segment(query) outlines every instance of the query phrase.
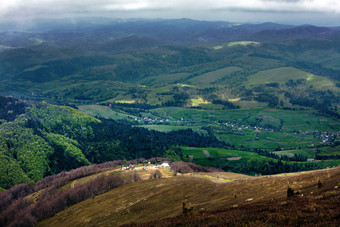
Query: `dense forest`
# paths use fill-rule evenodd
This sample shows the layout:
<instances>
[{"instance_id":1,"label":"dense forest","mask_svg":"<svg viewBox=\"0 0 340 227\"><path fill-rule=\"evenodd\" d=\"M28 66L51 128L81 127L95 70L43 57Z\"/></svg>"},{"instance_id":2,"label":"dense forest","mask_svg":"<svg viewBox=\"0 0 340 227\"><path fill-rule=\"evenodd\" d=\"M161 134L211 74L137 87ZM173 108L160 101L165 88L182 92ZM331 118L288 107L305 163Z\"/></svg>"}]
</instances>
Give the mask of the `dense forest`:
<instances>
[{"instance_id":1,"label":"dense forest","mask_svg":"<svg viewBox=\"0 0 340 227\"><path fill-rule=\"evenodd\" d=\"M284 162L280 159L277 161L272 160L268 161L262 160L263 161L255 160L251 160L246 163L242 163L234 164L226 163L224 167L223 166L223 170L231 172L235 172L254 175L257 174L268 175L281 173L298 172L302 171L318 169L322 168L322 166L318 166L317 164L313 163L290 163Z\"/></svg>"}]
</instances>

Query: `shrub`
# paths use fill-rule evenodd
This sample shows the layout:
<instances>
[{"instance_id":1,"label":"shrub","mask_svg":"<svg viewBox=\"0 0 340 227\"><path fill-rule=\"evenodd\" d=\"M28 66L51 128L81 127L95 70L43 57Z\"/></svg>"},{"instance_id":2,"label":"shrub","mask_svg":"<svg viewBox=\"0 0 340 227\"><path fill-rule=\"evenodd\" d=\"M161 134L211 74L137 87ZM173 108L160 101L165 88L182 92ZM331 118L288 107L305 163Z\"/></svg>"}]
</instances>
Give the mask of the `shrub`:
<instances>
[{"instance_id":1,"label":"shrub","mask_svg":"<svg viewBox=\"0 0 340 227\"><path fill-rule=\"evenodd\" d=\"M189 203L187 208L187 202L185 199L182 203L182 213L187 215L192 213L195 207L195 205Z\"/></svg>"},{"instance_id":2,"label":"shrub","mask_svg":"<svg viewBox=\"0 0 340 227\"><path fill-rule=\"evenodd\" d=\"M172 163L172 171L173 169L176 173L177 172L184 174L186 173L201 172L218 172L222 171L212 167L206 167L197 165L193 163L189 163L181 161L177 162Z\"/></svg>"},{"instance_id":3,"label":"shrub","mask_svg":"<svg viewBox=\"0 0 340 227\"><path fill-rule=\"evenodd\" d=\"M162 173L158 170L154 171L150 176L150 179L153 179L162 178Z\"/></svg>"},{"instance_id":4,"label":"shrub","mask_svg":"<svg viewBox=\"0 0 340 227\"><path fill-rule=\"evenodd\" d=\"M299 191L295 192L294 188L292 188L289 186L288 185L287 192L287 198L289 198L300 194L300 192Z\"/></svg>"}]
</instances>

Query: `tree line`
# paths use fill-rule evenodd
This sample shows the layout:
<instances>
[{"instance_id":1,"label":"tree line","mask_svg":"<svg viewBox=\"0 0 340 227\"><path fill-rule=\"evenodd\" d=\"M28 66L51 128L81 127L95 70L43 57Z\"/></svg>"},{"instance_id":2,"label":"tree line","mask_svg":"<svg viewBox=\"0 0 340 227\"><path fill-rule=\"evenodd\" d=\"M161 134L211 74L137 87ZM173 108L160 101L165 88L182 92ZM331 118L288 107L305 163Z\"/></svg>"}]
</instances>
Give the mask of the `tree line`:
<instances>
[{"instance_id":1,"label":"tree line","mask_svg":"<svg viewBox=\"0 0 340 227\"><path fill-rule=\"evenodd\" d=\"M219 141L215 136L205 136L195 132L191 129L167 132L167 133L138 127L134 127L123 122L114 121L114 120L101 119L102 123L98 124L97 123L91 124L93 131L93 135L88 138L81 138L78 140L83 148L86 158L93 163L99 163L112 160L126 159L127 160L139 158L164 157L166 153L170 156L173 152L177 156L182 157L181 149L170 149L174 146L210 147L223 147L227 145L223 142Z\"/></svg>"},{"instance_id":2,"label":"tree line","mask_svg":"<svg viewBox=\"0 0 340 227\"><path fill-rule=\"evenodd\" d=\"M253 175L257 174L268 175L281 173L298 172L302 171L313 170L322 168L323 167L314 163L292 163L284 162L280 159L275 162L274 160L267 161L265 160L258 160L252 159L245 163L236 163L226 162L222 170L240 173Z\"/></svg>"},{"instance_id":3,"label":"tree line","mask_svg":"<svg viewBox=\"0 0 340 227\"><path fill-rule=\"evenodd\" d=\"M127 175L116 174L102 175L93 180L83 184L74 186L73 188L66 190L60 190L54 186L45 190L35 203L25 198L20 198L0 213L0 226L33 226L38 222L46 218L53 216L66 208L92 197L102 194L120 186L141 180L141 178L135 171L134 173Z\"/></svg>"}]
</instances>

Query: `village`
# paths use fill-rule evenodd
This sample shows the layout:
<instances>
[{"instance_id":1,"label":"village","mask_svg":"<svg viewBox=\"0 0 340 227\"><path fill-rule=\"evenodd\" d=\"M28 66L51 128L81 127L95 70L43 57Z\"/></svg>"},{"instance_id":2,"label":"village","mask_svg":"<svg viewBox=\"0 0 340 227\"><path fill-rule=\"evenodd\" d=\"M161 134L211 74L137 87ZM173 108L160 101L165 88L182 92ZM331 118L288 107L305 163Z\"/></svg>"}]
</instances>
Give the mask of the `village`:
<instances>
[{"instance_id":1,"label":"village","mask_svg":"<svg viewBox=\"0 0 340 227\"><path fill-rule=\"evenodd\" d=\"M336 142L334 142L337 137L340 136L340 132L324 132L316 130L312 131L311 130L305 131L300 130L298 131L284 131L281 129L275 129L271 127L257 126L251 125L239 124L235 121L229 121L225 122L219 121L214 121L213 124L223 127L229 130L228 131L232 130L232 133L236 135L242 135L245 133L254 131L257 132L276 132L288 134L304 136L307 135L313 135L314 138L320 142L316 144L310 144L310 147L323 146L332 146ZM184 126L198 126L202 123L191 121L186 121L182 116L179 120L169 119L165 119L157 117L151 118L153 117L142 117L133 119L140 125L161 125Z\"/></svg>"},{"instance_id":2,"label":"village","mask_svg":"<svg viewBox=\"0 0 340 227\"><path fill-rule=\"evenodd\" d=\"M168 160L163 162L159 165L155 164L156 163L152 164L149 160L149 162L143 162L143 164L132 164L132 163L124 165L121 166L121 170L154 170L162 168L165 169L171 169L171 167Z\"/></svg>"}]
</instances>

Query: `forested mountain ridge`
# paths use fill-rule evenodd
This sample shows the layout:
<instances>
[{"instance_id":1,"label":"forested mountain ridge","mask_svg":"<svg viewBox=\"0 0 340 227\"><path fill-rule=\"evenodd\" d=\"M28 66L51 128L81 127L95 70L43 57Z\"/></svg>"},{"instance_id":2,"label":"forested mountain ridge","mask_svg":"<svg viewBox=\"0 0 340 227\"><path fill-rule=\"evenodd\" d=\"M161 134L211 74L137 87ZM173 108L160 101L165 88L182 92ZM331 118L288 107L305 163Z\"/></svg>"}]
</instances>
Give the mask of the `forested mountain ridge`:
<instances>
[{"instance_id":1,"label":"forested mountain ridge","mask_svg":"<svg viewBox=\"0 0 340 227\"><path fill-rule=\"evenodd\" d=\"M128 97L139 103L164 105L175 102L179 94L166 92L167 85L185 84L191 86L183 97L182 104L188 104L189 100L199 96L208 101L240 98L240 101L253 101L265 103L272 107L291 108L294 104L302 107L311 106L319 111L321 105L328 109L323 112L329 112L340 104L336 101L339 94L339 69L340 49L338 29L312 26L289 26L270 23L255 25L247 24L241 25L225 22L208 22L185 19L177 20L126 20L118 21L97 19L99 23L90 22L86 27L84 21L55 28L50 24L50 30L38 29L41 23L34 32L1 32L0 51L0 94L39 100L47 100L56 104L81 103L93 104L97 102L103 102L120 97L127 97L137 88L139 97ZM278 80L274 77L255 87L244 86L258 73L287 67L304 71L306 75L296 75L296 72L278 72ZM290 98L302 89L301 100L296 101ZM214 100L204 92L207 88L214 89ZM233 96L224 94L224 88L233 89ZM267 93L275 99L272 103L265 102ZM315 77L308 77L309 74L322 77L324 81L320 81ZM325 91L329 90L334 93L329 95L320 94ZM155 85L162 86L163 92L158 89ZM312 99L313 105L301 103L309 103ZM317 82L323 87L315 86ZM273 86L269 83L278 83ZM326 98L328 102L322 102Z\"/></svg>"}]
</instances>

